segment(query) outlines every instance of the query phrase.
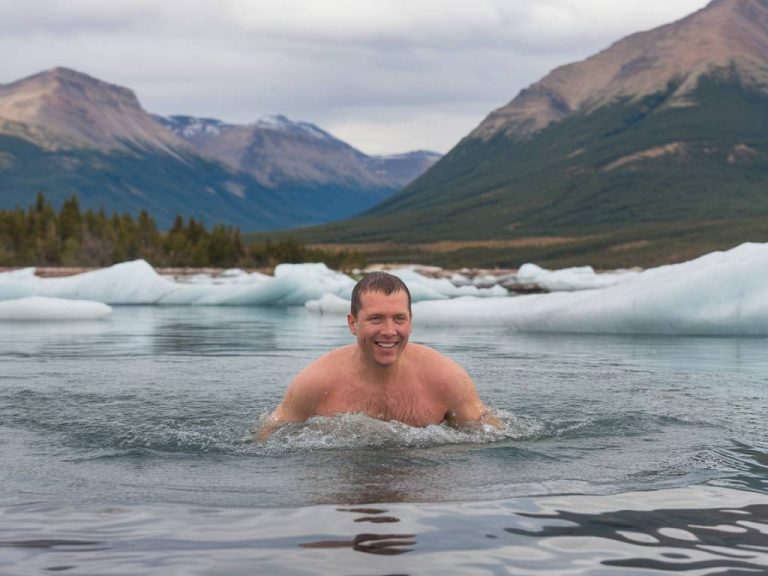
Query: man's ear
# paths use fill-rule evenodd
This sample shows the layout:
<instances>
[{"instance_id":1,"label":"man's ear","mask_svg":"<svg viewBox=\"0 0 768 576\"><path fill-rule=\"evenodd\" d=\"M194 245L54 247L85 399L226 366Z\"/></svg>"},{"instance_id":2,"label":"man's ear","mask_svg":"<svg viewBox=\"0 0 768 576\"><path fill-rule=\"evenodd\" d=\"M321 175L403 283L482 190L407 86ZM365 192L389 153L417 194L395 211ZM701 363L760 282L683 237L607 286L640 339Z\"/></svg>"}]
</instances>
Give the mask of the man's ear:
<instances>
[{"instance_id":1,"label":"man's ear","mask_svg":"<svg viewBox=\"0 0 768 576\"><path fill-rule=\"evenodd\" d=\"M357 335L357 324L356 319L351 313L347 315L347 317L348 325L351 333L354 335Z\"/></svg>"}]
</instances>

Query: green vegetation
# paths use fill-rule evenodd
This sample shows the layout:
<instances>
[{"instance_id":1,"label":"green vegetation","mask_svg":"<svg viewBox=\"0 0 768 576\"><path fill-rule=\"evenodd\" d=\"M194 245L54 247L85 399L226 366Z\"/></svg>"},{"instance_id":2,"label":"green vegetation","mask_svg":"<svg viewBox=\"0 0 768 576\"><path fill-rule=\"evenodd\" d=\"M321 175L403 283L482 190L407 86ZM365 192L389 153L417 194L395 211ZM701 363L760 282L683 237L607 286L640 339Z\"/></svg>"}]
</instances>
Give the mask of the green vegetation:
<instances>
[{"instance_id":1,"label":"green vegetation","mask_svg":"<svg viewBox=\"0 0 768 576\"><path fill-rule=\"evenodd\" d=\"M267 240L247 244L242 241L239 228L215 224L209 232L202 222L177 216L168 232L158 230L154 218L143 210L136 220L128 214L113 213L109 218L103 211L81 211L77 197L67 198L57 213L43 194L38 194L35 204L27 210L21 209L0 211L0 266L70 266L99 267L141 258L156 266L224 267L269 268L279 263L322 262L335 269L349 269L366 265L364 259L358 252L315 249L302 245L291 239L277 241Z\"/></svg>"},{"instance_id":2,"label":"green vegetation","mask_svg":"<svg viewBox=\"0 0 768 576\"><path fill-rule=\"evenodd\" d=\"M298 201L293 190L282 193L263 187L246 174L234 171L219 163L186 150L168 151L131 146L126 150L103 151L62 146L56 149L48 149L40 142L27 140L19 136L0 133L0 209L26 204L40 191L58 207L73 194L78 196L82 209L104 207L108 212L129 213L136 219L143 207L150 211L160 227L167 228L173 225L176 214L182 213L208 225L220 221L251 230L268 230L315 221L314 214Z\"/></svg>"},{"instance_id":3,"label":"green vegetation","mask_svg":"<svg viewBox=\"0 0 768 576\"><path fill-rule=\"evenodd\" d=\"M345 244L395 242L401 246L396 251L384 247L368 253L369 259L386 259L389 253L403 259L447 265L517 266L531 260L547 265L590 264L609 267L658 264L726 248L745 241L768 241L768 94L743 85L728 69L700 81L689 106L664 106L676 86L642 99L616 102L587 113L575 114L523 140L500 135L488 141L465 139L438 164L410 186L358 218L294 232L304 242ZM517 248L459 248L451 253L430 253L423 245L442 240L461 242L526 240L555 236L573 241L536 247L534 241Z\"/></svg>"},{"instance_id":4,"label":"green vegetation","mask_svg":"<svg viewBox=\"0 0 768 576\"><path fill-rule=\"evenodd\" d=\"M549 244L545 238L540 242L534 236L520 246L479 246L470 242L463 246L459 243L451 250L434 250L430 244L392 244L370 245L346 244L345 248L361 250L369 262L402 262L441 266L447 268L475 267L480 268L517 268L524 263L531 262L553 269L587 265L603 270L636 267L648 268L664 264L686 261L710 252L729 249L747 241L768 242L768 218L752 218L725 222L673 223L656 223L625 227L601 234L564 238L562 242Z\"/></svg>"},{"instance_id":5,"label":"green vegetation","mask_svg":"<svg viewBox=\"0 0 768 576\"><path fill-rule=\"evenodd\" d=\"M143 208L149 210L161 228L171 227L177 214L182 213L208 225L222 221L248 231L266 231L326 221L360 212L393 191L387 187L365 189L351 184L293 183L274 188L264 186L244 172L234 170L221 163L186 149L161 150L126 144L127 149L105 151L74 147L23 132L26 126L18 124L10 135L0 118L0 208L6 209L25 204L40 191L57 206L73 195L77 195L82 209L103 207L109 212L128 213L137 218Z\"/></svg>"}]
</instances>

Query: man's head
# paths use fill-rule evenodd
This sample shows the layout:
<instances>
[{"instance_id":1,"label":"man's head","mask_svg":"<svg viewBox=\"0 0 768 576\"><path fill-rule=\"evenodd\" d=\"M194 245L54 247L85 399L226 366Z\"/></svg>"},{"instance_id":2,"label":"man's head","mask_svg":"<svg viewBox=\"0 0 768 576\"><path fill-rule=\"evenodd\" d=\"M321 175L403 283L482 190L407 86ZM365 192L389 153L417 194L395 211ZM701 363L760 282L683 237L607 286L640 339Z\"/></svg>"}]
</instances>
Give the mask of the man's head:
<instances>
[{"instance_id":1,"label":"man's head","mask_svg":"<svg viewBox=\"0 0 768 576\"><path fill-rule=\"evenodd\" d=\"M409 291L402 280L389 274L377 272L364 277L354 288L352 297L351 312L347 318L350 331L356 336L359 349L366 362L383 367L395 365L408 343L411 327L411 300Z\"/></svg>"},{"instance_id":2,"label":"man's head","mask_svg":"<svg viewBox=\"0 0 768 576\"><path fill-rule=\"evenodd\" d=\"M353 289L351 299L351 314L356 318L362 305L361 300L362 295L369 292L380 292L388 296L396 292L402 291L406 294L408 303L408 313L411 314L411 295L405 283L399 277L383 272L374 272L366 275L357 283Z\"/></svg>"}]
</instances>

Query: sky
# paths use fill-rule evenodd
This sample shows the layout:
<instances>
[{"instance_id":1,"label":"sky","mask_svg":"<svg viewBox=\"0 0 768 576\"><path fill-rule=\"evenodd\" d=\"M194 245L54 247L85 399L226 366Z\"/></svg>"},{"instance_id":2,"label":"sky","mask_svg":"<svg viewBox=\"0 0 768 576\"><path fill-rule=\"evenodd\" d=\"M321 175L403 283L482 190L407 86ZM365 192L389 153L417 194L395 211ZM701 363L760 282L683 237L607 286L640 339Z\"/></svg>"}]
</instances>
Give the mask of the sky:
<instances>
[{"instance_id":1,"label":"sky","mask_svg":"<svg viewBox=\"0 0 768 576\"><path fill-rule=\"evenodd\" d=\"M231 123L248 124L268 115L282 114L293 120L311 122L368 154L389 154L421 149L446 153L495 109L508 103L517 93L558 66L583 59L627 35L673 21L706 6L707 0L68 0L27 0L0 4L0 83L8 83L57 66L66 66L108 82L133 89L145 110L163 115L180 114L217 118Z\"/></svg>"}]
</instances>

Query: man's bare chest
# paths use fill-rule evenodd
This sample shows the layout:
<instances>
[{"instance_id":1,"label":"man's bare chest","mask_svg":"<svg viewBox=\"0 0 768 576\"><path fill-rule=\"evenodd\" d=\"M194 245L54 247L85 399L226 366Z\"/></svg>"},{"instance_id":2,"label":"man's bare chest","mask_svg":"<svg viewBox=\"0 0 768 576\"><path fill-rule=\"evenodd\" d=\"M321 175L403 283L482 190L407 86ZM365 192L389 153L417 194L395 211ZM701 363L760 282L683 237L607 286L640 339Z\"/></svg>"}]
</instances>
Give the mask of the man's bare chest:
<instances>
[{"instance_id":1,"label":"man's bare chest","mask_svg":"<svg viewBox=\"0 0 768 576\"><path fill-rule=\"evenodd\" d=\"M361 413L373 418L387 421L392 420L399 421L412 426L425 426L442 423L446 419L447 408L423 383L415 382L411 384L385 388L378 388L371 386L341 385L329 396L320 408L319 413L328 416L340 413Z\"/></svg>"}]
</instances>

